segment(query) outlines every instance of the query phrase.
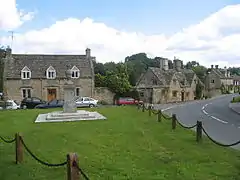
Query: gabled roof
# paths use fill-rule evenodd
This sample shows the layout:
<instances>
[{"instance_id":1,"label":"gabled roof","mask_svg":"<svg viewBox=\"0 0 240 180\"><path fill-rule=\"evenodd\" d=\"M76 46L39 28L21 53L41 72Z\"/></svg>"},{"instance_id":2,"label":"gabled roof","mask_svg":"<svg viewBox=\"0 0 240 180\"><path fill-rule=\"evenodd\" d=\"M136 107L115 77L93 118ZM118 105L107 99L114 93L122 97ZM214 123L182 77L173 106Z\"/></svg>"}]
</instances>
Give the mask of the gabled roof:
<instances>
[{"instance_id":1,"label":"gabled roof","mask_svg":"<svg viewBox=\"0 0 240 180\"><path fill-rule=\"evenodd\" d=\"M73 71L79 71L79 70L75 65L70 69Z\"/></svg>"},{"instance_id":2,"label":"gabled roof","mask_svg":"<svg viewBox=\"0 0 240 180\"><path fill-rule=\"evenodd\" d=\"M182 71L177 71L174 69L165 70L158 68L152 67L148 68L158 77L159 81L162 81L164 85L170 85L170 81L171 82L174 74L180 84L181 87L186 86L190 86L193 80L195 74L193 70L185 69L180 70Z\"/></svg>"},{"instance_id":3,"label":"gabled roof","mask_svg":"<svg viewBox=\"0 0 240 180\"><path fill-rule=\"evenodd\" d=\"M50 65L47 70L48 71L57 71Z\"/></svg>"},{"instance_id":4,"label":"gabled roof","mask_svg":"<svg viewBox=\"0 0 240 180\"><path fill-rule=\"evenodd\" d=\"M31 71L26 65L21 71Z\"/></svg>"},{"instance_id":5,"label":"gabled roof","mask_svg":"<svg viewBox=\"0 0 240 180\"><path fill-rule=\"evenodd\" d=\"M86 58L86 55L36 55L30 54L26 55L20 54L13 54L12 56L13 60L10 60L11 64L6 64L5 71L6 69L6 78L21 78L20 73L22 69L26 66L31 70L32 74L32 78L46 78L45 73L47 69L51 66L57 71L58 77L63 78L65 78L65 71L70 68L74 66L76 66L80 71L80 77L92 77L92 65L89 59ZM4 60L7 61L7 58Z\"/></svg>"}]
</instances>

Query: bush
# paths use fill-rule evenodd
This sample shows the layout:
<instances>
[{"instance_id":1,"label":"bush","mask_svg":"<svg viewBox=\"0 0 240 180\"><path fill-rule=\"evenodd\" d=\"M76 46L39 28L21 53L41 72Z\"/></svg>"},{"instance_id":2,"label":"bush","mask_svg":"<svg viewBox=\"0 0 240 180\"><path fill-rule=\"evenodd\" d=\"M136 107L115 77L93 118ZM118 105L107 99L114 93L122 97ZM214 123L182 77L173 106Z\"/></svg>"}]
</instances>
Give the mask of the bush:
<instances>
[{"instance_id":1,"label":"bush","mask_svg":"<svg viewBox=\"0 0 240 180\"><path fill-rule=\"evenodd\" d=\"M240 96L236 97L233 97L232 101L230 102L233 103L239 103L240 101Z\"/></svg>"},{"instance_id":2,"label":"bush","mask_svg":"<svg viewBox=\"0 0 240 180\"><path fill-rule=\"evenodd\" d=\"M108 103L106 101L102 100L101 99L98 103L102 105L108 105Z\"/></svg>"}]
</instances>

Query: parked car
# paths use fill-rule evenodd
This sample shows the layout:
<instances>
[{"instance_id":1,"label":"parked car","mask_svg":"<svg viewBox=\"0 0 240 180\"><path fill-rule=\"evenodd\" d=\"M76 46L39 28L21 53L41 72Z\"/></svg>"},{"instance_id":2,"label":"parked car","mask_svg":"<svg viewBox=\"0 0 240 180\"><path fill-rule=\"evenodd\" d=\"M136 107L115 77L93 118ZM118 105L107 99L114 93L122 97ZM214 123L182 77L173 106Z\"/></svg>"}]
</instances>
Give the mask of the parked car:
<instances>
[{"instance_id":1,"label":"parked car","mask_svg":"<svg viewBox=\"0 0 240 180\"><path fill-rule=\"evenodd\" d=\"M6 109L20 109L20 104L18 103L14 100L7 100L6 103Z\"/></svg>"},{"instance_id":2,"label":"parked car","mask_svg":"<svg viewBox=\"0 0 240 180\"><path fill-rule=\"evenodd\" d=\"M20 109L20 104L18 103L14 100L7 100L5 101L1 101L0 110L7 109L12 109L17 110L15 109Z\"/></svg>"},{"instance_id":3,"label":"parked car","mask_svg":"<svg viewBox=\"0 0 240 180\"><path fill-rule=\"evenodd\" d=\"M97 106L98 100L88 97L78 97L76 100L76 106L79 107L91 107L89 108L95 107Z\"/></svg>"},{"instance_id":4,"label":"parked car","mask_svg":"<svg viewBox=\"0 0 240 180\"><path fill-rule=\"evenodd\" d=\"M35 108L42 109L52 108L56 108L63 107L64 103L64 100L60 100L54 99L54 100L47 102L43 104L38 104L40 105L35 106Z\"/></svg>"},{"instance_id":5,"label":"parked car","mask_svg":"<svg viewBox=\"0 0 240 180\"><path fill-rule=\"evenodd\" d=\"M21 102L20 108L21 107L23 109L32 109L36 107L34 106L38 106L37 105L46 103L46 101L39 99L41 98L34 97L30 97L32 98L24 98Z\"/></svg>"},{"instance_id":6,"label":"parked car","mask_svg":"<svg viewBox=\"0 0 240 180\"><path fill-rule=\"evenodd\" d=\"M132 105L143 104L143 101L139 101L133 98L129 97L121 97L117 100L115 101L116 105Z\"/></svg>"}]
</instances>

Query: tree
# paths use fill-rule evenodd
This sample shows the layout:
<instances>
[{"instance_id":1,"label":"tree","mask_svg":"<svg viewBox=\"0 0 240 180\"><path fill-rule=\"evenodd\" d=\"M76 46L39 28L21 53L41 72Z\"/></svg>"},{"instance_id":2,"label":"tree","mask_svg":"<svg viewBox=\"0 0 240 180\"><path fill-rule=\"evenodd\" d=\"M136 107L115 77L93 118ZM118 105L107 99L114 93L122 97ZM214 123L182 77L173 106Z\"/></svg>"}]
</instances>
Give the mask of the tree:
<instances>
[{"instance_id":1,"label":"tree","mask_svg":"<svg viewBox=\"0 0 240 180\"><path fill-rule=\"evenodd\" d=\"M116 67L116 72L111 71L107 71L106 78L105 76L106 81L106 85L110 90L118 95L121 95L127 92L131 89L131 85L128 80L129 78L127 71L127 68L125 64L118 64Z\"/></svg>"},{"instance_id":2,"label":"tree","mask_svg":"<svg viewBox=\"0 0 240 180\"><path fill-rule=\"evenodd\" d=\"M201 99L203 91L203 87L200 83L199 81L196 85L196 97L197 99Z\"/></svg>"},{"instance_id":3,"label":"tree","mask_svg":"<svg viewBox=\"0 0 240 180\"><path fill-rule=\"evenodd\" d=\"M6 48L4 47L0 47L0 92L4 91L3 90L3 77L4 65L3 58L5 58L6 54Z\"/></svg>"}]
</instances>

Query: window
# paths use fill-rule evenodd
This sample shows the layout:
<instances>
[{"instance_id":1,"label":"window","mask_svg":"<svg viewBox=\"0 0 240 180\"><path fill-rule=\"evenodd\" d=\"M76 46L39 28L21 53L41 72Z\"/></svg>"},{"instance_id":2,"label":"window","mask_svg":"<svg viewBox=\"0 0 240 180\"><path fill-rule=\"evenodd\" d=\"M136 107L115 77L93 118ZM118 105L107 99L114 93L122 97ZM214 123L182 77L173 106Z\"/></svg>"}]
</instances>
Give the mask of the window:
<instances>
[{"instance_id":1,"label":"window","mask_svg":"<svg viewBox=\"0 0 240 180\"><path fill-rule=\"evenodd\" d=\"M41 100L37 98L32 98L32 102L41 103Z\"/></svg>"},{"instance_id":2,"label":"window","mask_svg":"<svg viewBox=\"0 0 240 180\"><path fill-rule=\"evenodd\" d=\"M157 79L153 78L152 81L153 85L157 85Z\"/></svg>"},{"instance_id":3,"label":"window","mask_svg":"<svg viewBox=\"0 0 240 180\"><path fill-rule=\"evenodd\" d=\"M177 80L175 79L173 79L173 84L176 85L177 84Z\"/></svg>"},{"instance_id":4,"label":"window","mask_svg":"<svg viewBox=\"0 0 240 180\"><path fill-rule=\"evenodd\" d=\"M71 68L72 74L72 78L79 78L80 77L80 73L79 69L75 66L73 66L72 70Z\"/></svg>"},{"instance_id":5,"label":"window","mask_svg":"<svg viewBox=\"0 0 240 180\"><path fill-rule=\"evenodd\" d=\"M90 99L88 98L84 98L84 101L90 101Z\"/></svg>"},{"instance_id":6,"label":"window","mask_svg":"<svg viewBox=\"0 0 240 180\"><path fill-rule=\"evenodd\" d=\"M195 79L194 78L194 83L197 84L197 80Z\"/></svg>"},{"instance_id":7,"label":"window","mask_svg":"<svg viewBox=\"0 0 240 180\"><path fill-rule=\"evenodd\" d=\"M173 97L177 97L177 91L173 91L172 94Z\"/></svg>"},{"instance_id":8,"label":"window","mask_svg":"<svg viewBox=\"0 0 240 180\"><path fill-rule=\"evenodd\" d=\"M56 70L51 66L47 69L46 73L47 79L55 79L56 77Z\"/></svg>"},{"instance_id":9,"label":"window","mask_svg":"<svg viewBox=\"0 0 240 180\"><path fill-rule=\"evenodd\" d=\"M31 98L31 89L22 89L22 98Z\"/></svg>"},{"instance_id":10,"label":"window","mask_svg":"<svg viewBox=\"0 0 240 180\"><path fill-rule=\"evenodd\" d=\"M80 88L78 86L75 90L75 96L80 96Z\"/></svg>"},{"instance_id":11,"label":"window","mask_svg":"<svg viewBox=\"0 0 240 180\"><path fill-rule=\"evenodd\" d=\"M26 66L21 70L21 79L30 79L31 77L31 73L30 69Z\"/></svg>"},{"instance_id":12,"label":"window","mask_svg":"<svg viewBox=\"0 0 240 180\"><path fill-rule=\"evenodd\" d=\"M140 96L143 97L144 97L144 92L140 92Z\"/></svg>"},{"instance_id":13,"label":"window","mask_svg":"<svg viewBox=\"0 0 240 180\"><path fill-rule=\"evenodd\" d=\"M212 78L211 83L214 83L214 79L213 80Z\"/></svg>"}]
</instances>

